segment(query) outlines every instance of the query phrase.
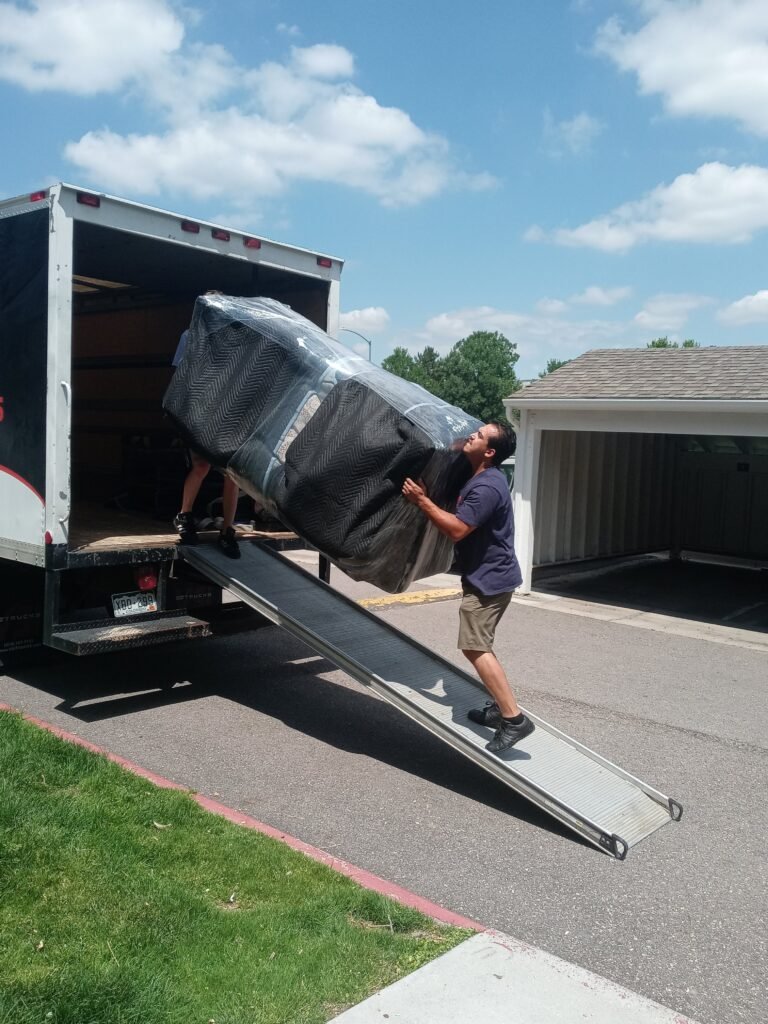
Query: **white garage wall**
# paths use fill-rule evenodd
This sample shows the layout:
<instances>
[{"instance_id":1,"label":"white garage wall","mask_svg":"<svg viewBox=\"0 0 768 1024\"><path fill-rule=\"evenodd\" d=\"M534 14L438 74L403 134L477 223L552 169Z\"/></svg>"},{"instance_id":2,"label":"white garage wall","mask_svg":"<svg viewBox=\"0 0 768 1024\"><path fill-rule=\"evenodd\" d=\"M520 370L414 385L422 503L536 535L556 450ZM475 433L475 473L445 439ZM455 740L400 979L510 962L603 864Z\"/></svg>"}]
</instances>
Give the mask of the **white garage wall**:
<instances>
[{"instance_id":1,"label":"white garage wall","mask_svg":"<svg viewBox=\"0 0 768 1024\"><path fill-rule=\"evenodd\" d=\"M675 468L675 442L670 435L608 432L544 430L542 434L537 491L533 565L578 559L664 550L671 546L673 509L672 490Z\"/></svg>"}]
</instances>

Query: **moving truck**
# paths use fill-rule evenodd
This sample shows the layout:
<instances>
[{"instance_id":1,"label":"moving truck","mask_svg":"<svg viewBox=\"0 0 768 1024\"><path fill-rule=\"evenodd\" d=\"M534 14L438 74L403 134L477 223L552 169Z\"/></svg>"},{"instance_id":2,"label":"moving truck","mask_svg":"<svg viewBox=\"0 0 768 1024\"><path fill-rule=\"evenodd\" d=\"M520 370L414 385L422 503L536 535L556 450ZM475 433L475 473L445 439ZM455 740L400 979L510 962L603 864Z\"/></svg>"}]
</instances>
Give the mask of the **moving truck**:
<instances>
[{"instance_id":1,"label":"moving truck","mask_svg":"<svg viewBox=\"0 0 768 1024\"><path fill-rule=\"evenodd\" d=\"M179 507L187 454L160 407L180 334L188 326L196 297L212 288L228 295L274 297L333 335L338 334L340 259L62 183L0 203L0 660L20 649L47 646L79 655L249 627L262 620L242 604L222 601L222 590L177 557L178 539L170 522ZM221 493L221 477L212 471L200 499L203 506ZM286 534L274 533L273 543L290 542Z\"/></svg>"}]
</instances>

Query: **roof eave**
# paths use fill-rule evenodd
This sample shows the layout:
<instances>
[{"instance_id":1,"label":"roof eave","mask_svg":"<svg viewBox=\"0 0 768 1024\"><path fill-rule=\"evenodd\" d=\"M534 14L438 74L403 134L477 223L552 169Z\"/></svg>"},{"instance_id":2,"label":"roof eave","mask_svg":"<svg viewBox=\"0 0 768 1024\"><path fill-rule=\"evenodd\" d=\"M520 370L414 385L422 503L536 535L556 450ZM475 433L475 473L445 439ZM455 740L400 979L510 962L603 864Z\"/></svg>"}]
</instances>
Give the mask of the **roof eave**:
<instances>
[{"instance_id":1,"label":"roof eave","mask_svg":"<svg viewBox=\"0 0 768 1024\"><path fill-rule=\"evenodd\" d=\"M503 400L506 409L541 410L626 411L671 412L736 412L768 415L768 399L669 399L589 398L557 397L541 398L531 397L527 398L513 394Z\"/></svg>"}]
</instances>

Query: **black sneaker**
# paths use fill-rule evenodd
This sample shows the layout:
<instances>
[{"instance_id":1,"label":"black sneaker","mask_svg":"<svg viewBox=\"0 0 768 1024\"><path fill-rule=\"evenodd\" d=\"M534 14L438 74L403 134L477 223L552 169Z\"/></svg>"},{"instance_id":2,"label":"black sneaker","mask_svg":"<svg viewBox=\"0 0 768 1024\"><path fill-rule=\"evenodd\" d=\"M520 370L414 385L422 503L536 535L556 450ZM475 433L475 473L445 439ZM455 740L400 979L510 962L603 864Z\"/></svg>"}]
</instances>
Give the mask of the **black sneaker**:
<instances>
[{"instance_id":1,"label":"black sneaker","mask_svg":"<svg viewBox=\"0 0 768 1024\"><path fill-rule=\"evenodd\" d=\"M482 709L472 709L468 711L467 716L471 721L481 725L496 728L501 724L502 718L497 703L488 701Z\"/></svg>"},{"instance_id":2,"label":"black sneaker","mask_svg":"<svg viewBox=\"0 0 768 1024\"><path fill-rule=\"evenodd\" d=\"M179 534L181 544L196 545L198 541L197 529L192 514L180 512L174 517L173 524Z\"/></svg>"},{"instance_id":3,"label":"black sneaker","mask_svg":"<svg viewBox=\"0 0 768 1024\"><path fill-rule=\"evenodd\" d=\"M492 740L486 745L486 749L493 753L500 753L512 747L519 741L531 734L534 730L534 725L525 715L521 723L515 724L503 719L498 727Z\"/></svg>"},{"instance_id":4,"label":"black sneaker","mask_svg":"<svg viewBox=\"0 0 768 1024\"><path fill-rule=\"evenodd\" d=\"M229 558L237 559L241 557L240 549L236 537L234 527L230 527L221 531L217 541L219 549L225 553Z\"/></svg>"}]
</instances>

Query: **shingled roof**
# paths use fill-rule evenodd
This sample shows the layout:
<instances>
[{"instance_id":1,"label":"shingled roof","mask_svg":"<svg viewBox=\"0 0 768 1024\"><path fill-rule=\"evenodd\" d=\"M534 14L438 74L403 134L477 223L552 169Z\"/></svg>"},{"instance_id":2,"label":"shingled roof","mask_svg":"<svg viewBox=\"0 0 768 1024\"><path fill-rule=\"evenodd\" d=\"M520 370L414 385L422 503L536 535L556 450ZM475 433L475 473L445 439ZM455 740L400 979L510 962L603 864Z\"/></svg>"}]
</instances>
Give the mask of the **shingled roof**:
<instances>
[{"instance_id":1,"label":"shingled roof","mask_svg":"<svg viewBox=\"0 0 768 1024\"><path fill-rule=\"evenodd\" d=\"M664 349L612 349L590 350L549 375L529 385L516 394L525 399L581 399L710 400L768 400L768 345L759 346Z\"/></svg>"}]
</instances>

